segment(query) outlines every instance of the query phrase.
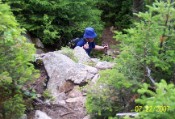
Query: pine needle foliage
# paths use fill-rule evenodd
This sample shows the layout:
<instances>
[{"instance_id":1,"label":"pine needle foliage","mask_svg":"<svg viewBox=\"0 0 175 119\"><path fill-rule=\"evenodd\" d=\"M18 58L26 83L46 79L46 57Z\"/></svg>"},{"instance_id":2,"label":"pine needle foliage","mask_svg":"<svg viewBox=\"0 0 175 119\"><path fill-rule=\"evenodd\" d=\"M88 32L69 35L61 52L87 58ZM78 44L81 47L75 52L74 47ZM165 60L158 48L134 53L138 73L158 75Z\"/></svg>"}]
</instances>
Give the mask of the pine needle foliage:
<instances>
[{"instance_id":1,"label":"pine needle foliage","mask_svg":"<svg viewBox=\"0 0 175 119\"><path fill-rule=\"evenodd\" d=\"M63 46L68 43L69 40L75 37L80 37L83 33L83 32L86 27L91 26L95 28L97 32L101 30L103 26L103 24L100 19L101 11L98 10L95 6L97 0L51 0L53 1L47 0L15 0L4 0L4 2L8 3L12 8L12 9L20 24L30 32L34 35L39 38L46 44L52 44L56 43L59 47Z\"/></svg>"},{"instance_id":2,"label":"pine needle foliage","mask_svg":"<svg viewBox=\"0 0 175 119\"><path fill-rule=\"evenodd\" d=\"M138 14L134 14L139 18L139 21L135 22L133 28L125 29L125 33L117 31L115 38L120 41L120 48L121 52L115 61L116 63L116 67L110 71L104 71L101 76L103 76L98 80L104 82L101 91L105 90L109 91L110 86L117 90L111 94L98 91L96 87L88 94L87 103L88 110L91 114L95 114L98 119L98 113L102 115L104 114L105 118L115 116L110 113L111 109L115 109L111 111L122 112L119 109L121 103L117 102L115 104L110 102L110 100L119 90L123 90L127 91L127 89L131 90L137 93L139 99L137 101L138 105L143 107L145 109L140 111L141 116L137 119L161 119L165 118L172 119L174 118L174 101L174 84L168 84L171 83L175 83L175 59L175 51L174 47L175 43L175 7L175 1L169 0L157 0L151 5L153 6L147 5L148 10L145 12L139 12ZM123 95L127 95L127 92L122 92ZM153 108L158 110L150 110L152 106ZM134 105L133 107L130 111L134 111ZM122 98L126 99L129 95ZM169 108L164 109L167 105ZM96 92L96 95L92 94ZM99 109L100 113L97 111ZM148 83L144 84L143 82ZM141 87L141 89L138 88Z\"/></svg>"},{"instance_id":3,"label":"pine needle foliage","mask_svg":"<svg viewBox=\"0 0 175 119\"><path fill-rule=\"evenodd\" d=\"M168 83L164 80L161 80L160 83L156 83L156 90L154 91L149 90L150 85L145 83L144 83L142 88L138 90L138 93L141 94L141 97L135 101L139 104L140 108L141 106L140 110L136 110L139 112L139 119L165 119L165 118L169 119L173 119L175 115L175 105L174 101L175 99L175 95L173 92L175 91L175 87L174 84L166 84Z\"/></svg>"},{"instance_id":4,"label":"pine needle foliage","mask_svg":"<svg viewBox=\"0 0 175 119\"><path fill-rule=\"evenodd\" d=\"M33 54L35 53L34 46L26 42L25 38L20 34L25 31L24 30L20 28L8 5L6 4L2 4L0 0L0 53L0 98L0 118L3 119L16 119L20 117L24 112L26 108L25 106L25 102L23 99L23 93L22 89L26 83L28 81L34 79L38 75L35 75L36 71L35 72L33 65L29 62L33 60Z\"/></svg>"},{"instance_id":5,"label":"pine needle foliage","mask_svg":"<svg viewBox=\"0 0 175 119\"><path fill-rule=\"evenodd\" d=\"M116 30L121 30L125 28L128 28L132 23L132 5L133 1L131 0L109 0L111 1L107 0L99 0L98 4L97 2L97 7L104 12L102 13L101 18L104 21L107 26L114 26L118 29Z\"/></svg>"},{"instance_id":6,"label":"pine needle foliage","mask_svg":"<svg viewBox=\"0 0 175 119\"><path fill-rule=\"evenodd\" d=\"M155 81L159 82L161 78L167 81L174 81L174 65L175 61L174 59L175 55L174 48L174 37L175 39L174 31L175 33L174 26L174 22L175 18L174 13L175 9L174 8L174 2L171 2L167 0L166 2L162 1L157 1L151 6L147 6L149 10L147 12L143 13L135 14L140 18L140 22L135 23L135 27L125 30L127 34L123 34L119 32L117 32L116 38L120 40L121 42L121 50L123 51L120 56L121 58L124 53L127 58L128 59L125 58L125 60L132 61L134 58L137 62L137 68L141 74L140 79L149 81L149 78L147 77L148 73L147 66L151 70L151 74ZM129 69L131 68L126 65L124 66ZM131 57L130 57L126 54L131 54Z\"/></svg>"}]
</instances>

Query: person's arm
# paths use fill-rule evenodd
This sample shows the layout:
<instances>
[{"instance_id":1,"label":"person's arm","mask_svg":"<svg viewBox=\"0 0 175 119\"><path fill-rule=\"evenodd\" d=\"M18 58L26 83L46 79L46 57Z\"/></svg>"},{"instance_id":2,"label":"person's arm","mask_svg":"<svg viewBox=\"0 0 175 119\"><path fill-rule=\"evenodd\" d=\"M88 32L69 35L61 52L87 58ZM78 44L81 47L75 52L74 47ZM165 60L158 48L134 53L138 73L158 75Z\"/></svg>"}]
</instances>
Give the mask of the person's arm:
<instances>
[{"instance_id":1,"label":"person's arm","mask_svg":"<svg viewBox=\"0 0 175 119\"><path fill-rule=\"evenodd\" d=\"M103 46L95 45L95 48L93 49L98 50L103 50L108 49L108 48L107 44L106 46Z\"/></svg>"}]
</instances>

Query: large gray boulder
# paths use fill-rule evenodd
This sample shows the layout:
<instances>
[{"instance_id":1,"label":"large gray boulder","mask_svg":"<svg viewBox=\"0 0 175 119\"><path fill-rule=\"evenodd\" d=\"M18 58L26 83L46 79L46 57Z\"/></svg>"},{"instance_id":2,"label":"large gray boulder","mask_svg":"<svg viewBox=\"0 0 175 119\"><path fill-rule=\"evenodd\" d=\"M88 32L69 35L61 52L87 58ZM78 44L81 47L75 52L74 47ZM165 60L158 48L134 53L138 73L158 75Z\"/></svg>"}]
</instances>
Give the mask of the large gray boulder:
<instances>
[{"instance_id":1,"label":"large gray boulder","mask_svg":"<svg viewBox=\"0 0 175 119\"><path fill-rule=\"evenodd\" d=\"M100 76L98 72L98 70L102 70L111 68L115 65L112 63L101 61L98 59L90 58L86 53L84 49L80 47L76 47L74 50L68 49L63 49L59 51L45 53L41 54L37 54L35 55L36 59L36 62L43 64L45 68L48 75L49 79L47 83L47 89L50 93L54 100L50 101L50 100L45 101L45 103L51 106L52 105L53 110L48 107L42 108L42 111L47 113L53 119L90 119L89 114L88 116L85 108L86 94L87 92L85 88L81 89L80 86L82 86L88 83L91 85L95 84L98 80Z\"/></svg>"},{"instance_id":2,"label":"large gray boulder","mask_svg":"<svg viewBox=\"0 0 175 119\"><path fill-rule=\"evenodd\" d=\"M61 91L63 90L61 90L66 82L66 81L70 81L74 83L74 84L78 84L80 85L85 83L89 80L93 79L93 78L98 72L98 70L96 68L78 63L76 63L68 57L62 54L61 54L57 51L53 52L50 52L44 55L43 60L44 65L49 77L49 79L47 87L48 89L51 93L53 97L57 100L64 100L64 93L66 93ZM60 99L61 98L63 99Z\"/></svg>"},{"instance_id":3,"label":"large gray boulder","mask_svg":"<svg viewBox=\"0 0 175 119\"><path fill-rule=\"evenodd\" d=\"M77 47L74 48L74 55L78 60L79 64L80 63L88 64L86 63L91 62L91 59L82 47L77 46Z\"/></svg>"}]
</instances>

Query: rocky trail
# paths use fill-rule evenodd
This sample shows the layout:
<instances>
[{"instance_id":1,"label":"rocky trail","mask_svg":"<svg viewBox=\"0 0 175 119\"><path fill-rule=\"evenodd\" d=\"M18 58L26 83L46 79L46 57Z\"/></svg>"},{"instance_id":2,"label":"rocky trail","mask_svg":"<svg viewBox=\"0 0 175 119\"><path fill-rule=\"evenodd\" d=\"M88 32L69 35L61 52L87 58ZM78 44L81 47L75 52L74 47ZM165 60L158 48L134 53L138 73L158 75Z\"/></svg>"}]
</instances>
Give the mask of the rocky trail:
<instances>
[{"instance_id":1,"label":"rocky trail","mask_svg":"<svg viewBox=\"0 0 175 119\"><path fill-rule=\"evenodd\" d=\"M29 110L27 115L27 119L90 119L90 117L87 113L85 108L86 94L86 89L82 89L81 87L87 84L92 86L98 80L99 76L99 71L112 68L114 65L114 63L104 61L100 61L99 59L89 57L82 48L78 47L71 51L74 55L74 56L78 58L78 62L73 60L69 50L69 52L62 51L58 51L43 53L36 55L36 61L35 65L40 71L40 76L34 83L29 85L35 89L38 97L33 103L34 107L34 110ZM118 43L113 38L113 33L111 28L106 28L103 32L102 39L103 43L108 43L109 46L115 45ZM112 54L115 50L118 51L118 49L111 50ZM42 96L47 93L46 97Z\"/></svg>"}]
</instances>

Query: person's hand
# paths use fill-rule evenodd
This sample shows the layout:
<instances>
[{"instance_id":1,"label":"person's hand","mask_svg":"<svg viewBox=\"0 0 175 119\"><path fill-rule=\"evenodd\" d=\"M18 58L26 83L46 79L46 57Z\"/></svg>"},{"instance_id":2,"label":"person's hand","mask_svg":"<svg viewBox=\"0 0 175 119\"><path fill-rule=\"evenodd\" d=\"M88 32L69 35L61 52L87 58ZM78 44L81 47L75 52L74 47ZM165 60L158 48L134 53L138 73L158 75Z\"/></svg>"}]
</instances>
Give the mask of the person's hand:
<instances>
[{"instance_id":1,"label":"person's hand","mask_svg":"<svg viewBox=\"0 0 175 119\"><path fill-rule=\"evenodd\" d=\"M106 50L109 48L108 45L105 45L103 46L105 51Z\"/></svg>"},{"instance_id":2,"label":"person's hand","mask_svg":"<svg viewBox=\"0 0 175 119\"><path fill-rule=\"evenodd\" d=\"M85 49L89 49L89 45L88 42L82 47Z\"/></svg>"}]
</instances>

